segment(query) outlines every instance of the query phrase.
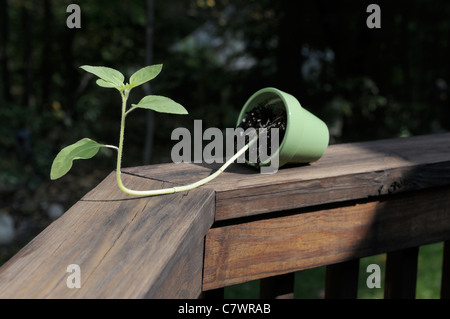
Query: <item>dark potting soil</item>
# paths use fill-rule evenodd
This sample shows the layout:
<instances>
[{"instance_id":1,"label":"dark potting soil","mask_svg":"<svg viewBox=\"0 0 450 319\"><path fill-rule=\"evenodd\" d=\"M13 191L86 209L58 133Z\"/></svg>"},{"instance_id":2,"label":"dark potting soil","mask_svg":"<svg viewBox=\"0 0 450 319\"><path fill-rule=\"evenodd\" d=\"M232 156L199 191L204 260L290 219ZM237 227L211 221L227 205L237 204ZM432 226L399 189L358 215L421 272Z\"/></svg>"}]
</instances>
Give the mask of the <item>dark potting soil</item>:
<instances>
[{"instance_id":1,"label":"dark potting soil","mask_svg":"<svg viewBox=\"0 0 450 319\"><path fill-rule=\"evenodd\" d=\"M242 128L244 131L250 128L256 129L256 133L260 133L262 129L267 129L267 155L270 156L277 149L271 150L271 133L272 128L279 128L279 146L283 140L286 131L287 121L286 111L284 107L274 107L266 102L263 102L247 112L238 127ZM261 162L260 157L260 144L258 140L258 149L256 163L254 163L257 168ZM246 151L245 157L248 161L249 155L249 151ZM249 136L246 136L245 144L249 143Z\"/></svg>"}]
</instances>

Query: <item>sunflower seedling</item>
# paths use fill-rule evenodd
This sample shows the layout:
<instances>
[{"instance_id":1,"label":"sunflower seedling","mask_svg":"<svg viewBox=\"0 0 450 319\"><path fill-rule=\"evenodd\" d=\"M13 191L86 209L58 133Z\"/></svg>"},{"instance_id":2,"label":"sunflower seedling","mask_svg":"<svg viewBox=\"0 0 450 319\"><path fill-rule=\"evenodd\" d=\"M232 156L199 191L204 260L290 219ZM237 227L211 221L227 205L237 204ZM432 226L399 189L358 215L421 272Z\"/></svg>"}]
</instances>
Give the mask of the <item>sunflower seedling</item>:
<instances>
[{"instance_id":1,"label":"sunflower seedling","mask_svg":"<svg viewBox=\"0 0 450 319\"><path fill-rule=\"evenodd\" d=\"M152 110L157 112L173 114L188 114L187 110L180 104L164 96L150 95L144 97L136 104L132 104L129 108L127 105L129 94L132 89L145 83L155 78L162 71L162 64L146 66L134 73L130 78L128 83L124 84L124 75L120 72L111 68L100 66L81 66L82 69L98 77L96 82L100 87L117 89L121 95L122 103L119 142L118 146L102 144L88 138L84 138L75 143L64 148L58 153L53 162L51 169L50 176L52 180L58 179L66 174L71 168L74 160L83 159L90 159L98 153L99 149L103 147L113 149L117 151L117 163L116 174L118 187L124 192L131 195L140 196L150 196L174 193L193 189L202 185L212 180L222 173L227 167L248 150L250 146L257 140L257 136L242 148L221 167L216 172L201 180L188 185L172 187L163 189L142 191L132 190L124 186L121 177L121 166L124 140L125 126L125 121L128 114L139 108Z\"/></svg>"}]
</instances>

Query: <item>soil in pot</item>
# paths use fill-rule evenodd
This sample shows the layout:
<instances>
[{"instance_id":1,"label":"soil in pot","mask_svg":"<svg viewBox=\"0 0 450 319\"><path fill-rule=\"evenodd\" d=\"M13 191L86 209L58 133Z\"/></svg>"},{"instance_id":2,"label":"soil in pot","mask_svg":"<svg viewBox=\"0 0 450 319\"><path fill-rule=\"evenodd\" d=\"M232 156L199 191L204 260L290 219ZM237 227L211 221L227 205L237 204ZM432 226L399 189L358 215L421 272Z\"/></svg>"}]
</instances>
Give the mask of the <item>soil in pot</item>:
<instances>
[{"instance_id":1,"label":"soil in pot","mask_svg":"<svg viewBox=\"0 0 450 319\"><path fill-rule=\"evenodd\" d=\"M260 133L262 129L267 129L267 155L271 156L277 149L272 150L271 135L272 128L279 128L279 146L283 140L286 131L287 121L287 117L285 108L274 105L267 102L262 102L247 112L238 127L242 128L244 132L249 128L255 128L257 133ZM260 155L260 144L258 140L258 149L256 163L254 163L255 167L259 168L261 162ZM249 161L249 151L247 151L245 155L246 160ZM247 134L245 144L249 143L250 138Z\"/></svg>"}]
</instances>

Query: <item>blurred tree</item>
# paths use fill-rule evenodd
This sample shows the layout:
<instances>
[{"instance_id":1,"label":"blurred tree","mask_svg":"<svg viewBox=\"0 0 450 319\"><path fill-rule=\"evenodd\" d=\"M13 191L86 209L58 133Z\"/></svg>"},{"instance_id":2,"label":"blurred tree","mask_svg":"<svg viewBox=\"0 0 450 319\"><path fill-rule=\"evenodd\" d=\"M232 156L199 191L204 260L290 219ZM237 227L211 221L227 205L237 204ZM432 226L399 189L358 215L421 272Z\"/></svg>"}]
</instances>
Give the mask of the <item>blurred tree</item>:
<instances>
[{"instance_id":1,"label":"blurred tree","mask_svg":"<svg viewBox=\"0 0 450 319\"><path fill-rule=\"evenodd\" d=\"M450 4L443 0L439 0L432 6L421 0L405 1L378 1L382 14L382 29L369 29L366 25L368 1L355 2L348 0L336 2L324 0L296 2L284 0L230 0L152 1L110 0L107 6L98 0L81 4L82 29L67 29L65 22L69 0L51 1L10 0L1 2L0 33L1 99L14 104L1 115L5 121L3 142L12 146L16 131L26 127L30 130L34 148L45 148L37 154L40 174L46 175L51 155L69 140L92 134L109 141L117 136L116 124L118 113L115 96L98 89L88 76L78 70L78 66L85 64L113 66L129 75L144 64L164 63L164 72L152 83L151 92L176 98L189 109L191 115L168 123L151 113L149 118L129 117L134 130L129 135L130 165L152 162L166 161L170 132L175 125L189 127L195 118L202 118L207 126L225 127L234 126L240 108L254 91L265 86L275 86L294 94L303 105L325 119L331 128L334 142L428 133L449 129L449 64ZM135 92L134 99L150 92L148 86L144 92Z\"/></svg>"},{"instance_id":2,"label":"blurred tree","mask_svg":"<svg viewBox=\"0 0 450 319\"><path fill-rule=\"evenodd\" d=\"M44 0L43 5L43 27L42 29L44 34L43 39L42 58L40 74L42 74L41 92L41 97L42 101L48 101L50 97L50 93L53 73L54 69L52 61L52 57L54 56L53 49L54 35L53 37L54 21L53 12L52 7L51 0Z\"/></svg>"},{"instance_id":3,"label":"blurred tree","mask_svg":"<svg viewBox=\"0 0 450 319\"><path fill-rule=\"evenodd\" d=\"M2 92L3 98L7 101L11 100L10 82L9 69L9 56L8 52L9 34L9 14L8 1L1 1L0 4L0 29L1 27L0 36L1 41L0 46L0 62L2 85Z\"/></svg>"},{"instance_id":4,"label":"blurred tree","mask_svg":"<svg viewBox=\"0 0 450 319\"><path fill-rule=\"evenodd\" d=\"M34 21L33 17L29 13L30 8L32 8L33 4L29 2L21 8L21 33L23 53L22 62L23 88L24 88L22 96L22 104L29 107L31 102L32 88L32 75L33 71L32 58L33 48L31 34L31 27Z\"/></svg>"},{"instance_id":5,"label":"blurred tree","mask_svg":"<svg viewBox=\"0 0 450 319\"><path fill-rule=\"evenodd\" d=\"M51 161L62 146L86 136L112 144L116 143L120 110L115 91L98 88L90 76L78 69L83 64L110 66L123 71L127 77L145 64L164 63L164 70L148 88L133 91L129 101L134 102L150 92L171 97L185 106L189 112L188 116L173 117L169 122L164 115L154 114L148 118L137 111L129 116L124 165L130 166L170 161L171 131L178 126L192 128L194 119L202 119L204 128L213 126L223 128L234 126L240 109L251 94L262 87L274 86L295 95L304 106L323 118L330 128L333 143L450 131L450 21L450 1L436 0L432 3L422 0L374 1L381 7L381 29L368 29L366 23L368 1L343 0L339 1L321 0L300 1L278 0L199 0L134 1L130 0L86 1L80 2L82 24L81 29L68 29L66 24L68 0L2 0L0 4L0 196L0 209L21 215L26 211L40 211L24 199L23 191L28 188L42 200L53 192L41 191L47 181ZM88 165L77 163L81 169L72 172L81 176L76 182L91 188L96 180L92 175L107 175L113 168L114 157L106 154L96 159L100 173ZM60 201L78 194L68 187L67 194L52 195Z\"/></svg>"},{"instance_id":6,"label":"blurred tree","mask_svg":"<svg viewBox=\"0 0 450 319\"><path fill-rule=\"evenodd\" d=\"M445 2L439 2L440 10L421 1L403 2L380 2L382 13L382 29L372 30L365 26L367 2L342 1L338 3L330 1L309 1L298 3L288 1L198 0L181 3L171 0L156 4L154 32L158 40L154 42L154 62L165 63L165 70L172 74L162 76L155 89L168 91L186 100L194 108L193 113L212 118L212 125L233 125L232 120L247 96L263 85L275 85L296 95L305 106L314 108L326 115L332 113L344 120L346 129L337 138L349 138L358 114L370 123L380 123L388 108L395 108L399 115L407 105L418 113L438 90L433 83L447 83L448 72L445 67L445 55L448 51L447 37L449 28L445 18L449 8ZM2 79L4 95L8 98L8 84L13 76L14 88L20 87L21 102L33 97L38 105L52 105L53 100L59 101L63 110L72 122L84 112L95 112L79 105L80 89L88 89L94 97L96 93L83 85L77 67L81 64L104 64L125 69L130 73L142 64L137 61L145 61L147 11L148 3L112 0L107 7L100 2L88 2L82 6L83 26L81 30L70 30L65 27L67 1L43 0L40 6L24 0L2 2L2 52ZM375 100L382 102L379 114L372 113L364 106L349 103L352 113L344 105L336 108L336 100L357 101L363 81L373 83L371 91ZM10 38L12 49L6 49L8 27L23 30L21 37ZM14 56L11 70L7 71L7 56ZM18 81L15 72L20 69L24 77L23 81ZM426 114L434 117L443 112L437 110ZM188 38L197 46L186 47ZM427 130L425 123L412 125L424 127L418 131ZM201 42L206 33L209 37L206 44ZM183 49L174 50L181 42L185 45ZM399 134L394 130L387 130L391 134ZM17 56L22 56L24 61L18 61ZM20 55L14 54L22 47ZM8 23L10 14L14 19ZM333 101L335 108L328 106Z\"/></svg>"},{"instance_id":7,"label":"blurred tree","mask_svg":"<svg viewBox=\"0 0 450 319\"><path fill-rule=\"evenodd\" d=\"M145 31L146 41L146 48L145 65L147 66L153 64L153 52L154 20L154 0L147 0L146 33ZM153 144L154 120L154 111L149 110L146 115L147 116L146 125L146 131L144 148L143 155L143 164L149 164L151 159ZM150 85L148 82L144 84L143 88L145 95L150 95L151 93Z\"/></svg>"}]
</instances>

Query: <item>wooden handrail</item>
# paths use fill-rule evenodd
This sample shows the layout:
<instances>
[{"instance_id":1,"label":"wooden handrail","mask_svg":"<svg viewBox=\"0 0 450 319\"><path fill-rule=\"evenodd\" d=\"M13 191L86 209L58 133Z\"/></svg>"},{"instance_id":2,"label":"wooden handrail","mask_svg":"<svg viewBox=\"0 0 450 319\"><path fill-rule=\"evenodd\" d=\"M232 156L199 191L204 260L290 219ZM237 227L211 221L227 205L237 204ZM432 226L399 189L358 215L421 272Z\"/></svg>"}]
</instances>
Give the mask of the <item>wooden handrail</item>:
<instances>
[{"instance_id":1,"label":"wooden handrail","mask_svg":"<svg viewBox=\"0 0 450 319\"><path fill-rule=\"evenodd\" d=\"M111 173L108 177L35 238L0 269L0 298L197 298L202 290L202 272L204 236L214 219L214 194L210 191L200 190L193 192L147 198L135 198L120 192L115 182L115 173ZM126 175L123 181L137 189L162 188L166 183L149 179ZM81 288L68 288L67 281L71 273L67 271L67 267L74 264L80 266Z\"/></svg>"},{"instance_id":2,"label":"wooden handrail","mask_svg":"<svg viewBox=\"0 0 450 319\"><path fill-rule=\"evenodd\" d=\"M434 242L450 240L450 133L335 145L331 145L319 161L308 165L295 165L281 169L274 175L263 175L254 169L236 164L212 182L190 192L144 198L134 198L122 193L116 186L113 173L35 238L0 269L0 298L143 298L147 297L180 298L197 298L202 292L256 279L280 276L311 267L343 263L373 254L402 250ZM211 173L220 164L161 164L124 169L124 183L136 189L158 188L192 182ZM81 288L67 288L67 265L79 264L81 275ZM330 289L330 296L339 294L339 289ZM268 282L265 287L274 286Z\"/></svg>"},{"instance_id":3,"label":"wooden handrail","mask_svg":"<svg viewBox=\"0 0 450 319\"><path fill-rule=\"evenodd\" d=\"M331 145L319 161L308 165L282 168L275 174L260 174L257 170L241 165L231 166L223 175L207 184L203 188L216 191L216 221L291 209L352 200L423 189L431 187L449 185L450 133L404 138L389 139L358 143ZM149 177L179 184L184 184L208 175L221 165L191 164L163 164L132 168L125 171L138 176Z\"/></svg>"}]
</instances>

